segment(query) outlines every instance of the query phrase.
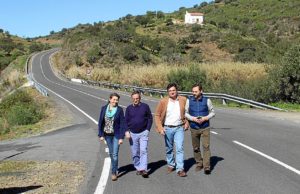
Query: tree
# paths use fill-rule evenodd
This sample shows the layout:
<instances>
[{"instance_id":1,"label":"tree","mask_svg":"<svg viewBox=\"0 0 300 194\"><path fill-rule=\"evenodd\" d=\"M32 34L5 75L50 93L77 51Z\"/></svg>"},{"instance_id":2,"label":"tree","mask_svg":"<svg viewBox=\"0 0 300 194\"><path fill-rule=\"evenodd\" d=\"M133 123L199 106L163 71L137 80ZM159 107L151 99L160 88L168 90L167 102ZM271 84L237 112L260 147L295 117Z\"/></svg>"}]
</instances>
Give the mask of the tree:
<instances>
[{"instance_id":1,"label":"tree","mask_svg":"<svg viewBox=\"0 0 300 194\"><path fill-rule=\"evenodd\" d=\"M142 52L141 57L142 62L148 64L151 62L151 57L149 53L147 52Z\"/></svg>"},{"instance_id":2,"label":"tree","mask_svg":"<svg viewBox=\"0 0 300 194\"><path fill-rule=\"evenodd\" d=\"M176 48L180 53L185 54L186 53L186 49L188 49L189 48L187 39L185 38L183 38L179 40L176 46Z\"/></svg>"},{"instance_id":3,"label":"tree","mask_svg":"<svg viewBox=\"0 0 300 194\"><path fill-rule=\"evenodd\" d=\"M142 49L144 49L146 44L147 44L147 42L150 38L151 37L143 36L137 36L139 35L135 36L134 40L134 44L138 47Z\"/></svg>"},{"instance_id":4,"label":"tree","mask_svg":"<svg viewBox=\"0 0 300 194\"><path fill-rule=\"evenodd\" d=\"M121 51L122 53L123 58L128 61L136 61L134 60L138 59L138 54L137 56L136 48L134 46L130 45L125 45Z\"/></svg>"},{"instance_id":5,"label":"tree","mask_svg":"<svg viewBox=\"0 0 300 194\"><path fill-rule=\"evenodd\" d=\"M279 94L280 99L286 101L296 103L300 103L300 45L296 45L287 50L287 51L284 55L281 65L277 65L272 71L273 75L275 75L273 80L275 83L277 79L277 85L276 85L279 90Z\"/></svg>"},{"instance_id":6,"label":"tree","mask_svg":"<svg viewBox=\"0 0 300 194\"><path fill-rule=\"evenodd\" d=\"M44 48L43 44L37 43L34 42L34 43L29 46L29 49L30 53L37 52L38 51L42 51Z\"/></svg>"},{"instance_id":7,"label":"tree","mask_svg":"<svg viewBox=\"0 0 300 194\"><path fill-rule=\"evenodd\" d=\"M114 40L119 42L123 42L126 43L130 42L133 36L129 31L121 28L119 28L119 29L112 32L113 41Z\"/></svg>"},{"instance_id":8,"label":"tree","mask_svg":"<svg viewBox=\"0 0 300 194\"><path fill-rule=\"evenodd\" d=\"M61 31L62 34L66 34L68 30L67 28L63 28Z\"/></svg>"},{"instance_id":9,"label":"tree","mask_svg":"<svg viewBox=\"0 0 300 194\"><path fill-rule=\"evenodd\" d=\"M157 11L157 15L156 13L157 17L157 18L161 19L159 18L164 18L165 16L165 14L161 11Z\"/></svg>"},{"instance_id":10,"label":"tree","mask_svg":"<svg viewBox=\"0 0 300 194\"><path fill-rule=\"evenodd\" d=\"M125 19L130 20L133 16L131 14L127 14L125 17Z\"/></svg>"},{"instance_id":11,"label":"tree","mask_svg":"<svg viewBox=\"0 0 300 194\"><path fill-rule=\"evenodd\" d=\"M13 41L9 35L8 37L4 37L0 39L0 49L2 49L9 54L15 47L16 45Z\"/></svg>"},{"instance_id":12,"label":"tree","mask_svg":"<svg viewBox=\"0 0 300 194\"><path fill-rule=\"evenodd\" d=\"M141 25L142 25L146 28L148 24L149 22L150 24L150 18L145 16L138 15L137 17L136 15L135 21Z\"/></svg>"},{"instance_id":13,"label":"tree","mask_svg":"<svg viewBox=\"0 0 300 194\"><path fill-rule=\"evenodd\" d=\"M152 19L156 17L156 12L154 11L147 11L146 13L146 17L149 17L147 18Z\"/></svg>"},{"instance_id":14,"label":"tree","mask_svg":"<svg viewBox=\"0 0 300 194\"><path fill-rule=\"evenodd\" d=\"M147 45L150 49L153 54L158 53L161 49L161 45L159 40L157 39L149 39L147 43Z\"/></svg>"},{"instance_id":15,"label":"tree","mask_svg":"<svg viewBox=\"0 0 300 194\"><path fill-rule=\"evenodd\" d=\"M190 60L196 62L203 62L203 57L201 49L197 48L192 48L190 53L189 56Z\"/></svg>"},{"instance_id":16,"label":"tree","mask_svg":"<svg viewBox=\"0 0 300 194\"><path fill-rule=\"evenodd\" d=\"M168 18L166 21L166 26L174 25L173 24L173 22L171 18Z\"/></svg>"},{"instance_id":17,"label":"tree","mask_svg":"<svg viewBox=\"0 0 300 194\"><path fill-rule=\"evenodd\" d=\"M208 3L206 2L202 2L200 5L200 7L204 7L208 5Z\"/></svg>"},{"instance_id":18,"label":"tree","mask_svg":"<svg viewBox=\"0 0 300 194\"><path fill-rule=\"evenodd\" d=\"M207 78L205 71L201 70L199 67L195 65L191 65L186 71L185 69L171 70L170 72L167 76L169 83L177 83L177 84L182 87L180 89L184 91L191 91L189 90L193 87L191 86L197 82L202 83L205 87Z\"/></svg>"},{"instance_id":19,"label":"tree","mask_svg":"<svg viewBox=\"0 0 300 194\"><path fill-rule=\"evenodd\" d=\"M104 55L102 54L99 46L93 46L92 48L88 50L87 55L87 61L91 64L95 63L98 60Z\"/></svg>"}]
</instances>

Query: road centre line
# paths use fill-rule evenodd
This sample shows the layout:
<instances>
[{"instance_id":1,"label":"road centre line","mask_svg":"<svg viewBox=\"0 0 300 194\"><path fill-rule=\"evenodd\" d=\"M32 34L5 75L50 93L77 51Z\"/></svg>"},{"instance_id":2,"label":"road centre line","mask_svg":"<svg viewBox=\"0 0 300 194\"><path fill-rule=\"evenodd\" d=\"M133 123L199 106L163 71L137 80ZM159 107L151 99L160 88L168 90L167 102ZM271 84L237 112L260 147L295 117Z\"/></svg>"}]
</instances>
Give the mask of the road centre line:
<instances>
[{"instance_id":1,"label":"road centre line","mask_svg":"<svg viewBox=\"0 0 300 194\"><path fill-rule=\"evenodd\" d=\"M280 161L279 160L272 157L257 150L239 142L235 140L234 139L233 143L237 144L245 148L262 156L282 166L299 175L300 175L300 171L295 168L288 165Z\"/></svg>"}]
</instances>

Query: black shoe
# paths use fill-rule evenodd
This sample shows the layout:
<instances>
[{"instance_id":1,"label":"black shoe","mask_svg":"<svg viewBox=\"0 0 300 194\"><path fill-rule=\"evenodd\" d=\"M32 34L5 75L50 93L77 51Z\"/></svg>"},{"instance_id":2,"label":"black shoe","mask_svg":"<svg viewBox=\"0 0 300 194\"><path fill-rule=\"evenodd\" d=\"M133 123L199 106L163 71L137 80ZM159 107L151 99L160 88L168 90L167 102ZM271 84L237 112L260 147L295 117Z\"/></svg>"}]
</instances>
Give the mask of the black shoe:
<instances>
[{"instance_id":1,"label":"black shoe","mask_svg":"<svg viewBox=\"0 0 300 194\"><path fill-rule=\"evenodd\" d=\"M141 170L141 174L143 178L148 178L149 176L147 172L148 171L143 170L142 172Z\"/></svg>"},{"instance_id":2,"label":"black shoe","mask_svg":"<svg viewBox=\"0 0 300 194\"><path fill-rule=\"evenodd\" d=\"M204 171L205 174L207 175L211 174L211 170L209 168L205 168Z\"/></svg>"}]
</instances>

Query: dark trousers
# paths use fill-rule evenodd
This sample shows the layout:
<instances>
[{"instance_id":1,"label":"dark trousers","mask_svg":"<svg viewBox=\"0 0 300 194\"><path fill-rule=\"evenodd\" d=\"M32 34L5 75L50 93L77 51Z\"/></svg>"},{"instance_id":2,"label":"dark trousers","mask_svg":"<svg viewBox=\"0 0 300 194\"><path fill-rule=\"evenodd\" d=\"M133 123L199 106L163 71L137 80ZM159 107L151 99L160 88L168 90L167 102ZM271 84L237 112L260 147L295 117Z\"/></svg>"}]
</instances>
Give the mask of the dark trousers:
<instances>
[{"instance_id":1,"label":"dark trousers","mask_svg":"<svg viewBox=\"0 0 300 194\"><path fill-rule=\"evenodd\" d=\"M191 128L192 145L193 147L194 157L196 161L196 165L198 166L202 166L206 169L210 169L210 159L211 155L210 148L210 127L206 127L208 128L200 129L195 129ZM200 141L201 139L203 150L203 158L202 158L200 146Z\"/></svg>"}]
</instances>

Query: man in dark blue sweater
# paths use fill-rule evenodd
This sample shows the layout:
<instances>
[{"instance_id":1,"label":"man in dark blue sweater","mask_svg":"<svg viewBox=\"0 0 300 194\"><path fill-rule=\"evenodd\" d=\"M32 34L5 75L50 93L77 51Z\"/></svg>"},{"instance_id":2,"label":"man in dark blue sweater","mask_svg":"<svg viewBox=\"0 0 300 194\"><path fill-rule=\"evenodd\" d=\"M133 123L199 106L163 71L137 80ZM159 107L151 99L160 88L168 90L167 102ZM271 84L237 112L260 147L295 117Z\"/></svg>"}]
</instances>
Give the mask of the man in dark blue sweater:
<instances>
[{"instance_id":1,"label":"man in dark blue sweater","mask_svg":"<svg viewBox=\"0 0 300 194\"><path fill-rule=\"evenodd\" d=\"M151 128L153 120L150 108L147 104L141 102L141 95L139 91L134 91L131 96L133 104L130 105L126 108L125 119L127 126L127 130L125 134L129 140L132 154L133 164L137 171L137 175L141 175L145 178L149 177L148 176L147 168L148 160L148 151L147 153L148 146L148 142L149 132Z\"/></svg>"}]
</instances>

